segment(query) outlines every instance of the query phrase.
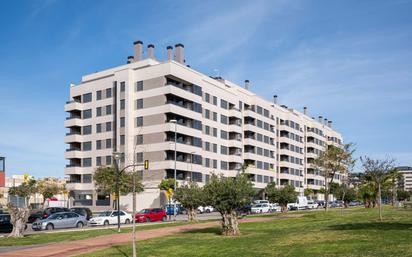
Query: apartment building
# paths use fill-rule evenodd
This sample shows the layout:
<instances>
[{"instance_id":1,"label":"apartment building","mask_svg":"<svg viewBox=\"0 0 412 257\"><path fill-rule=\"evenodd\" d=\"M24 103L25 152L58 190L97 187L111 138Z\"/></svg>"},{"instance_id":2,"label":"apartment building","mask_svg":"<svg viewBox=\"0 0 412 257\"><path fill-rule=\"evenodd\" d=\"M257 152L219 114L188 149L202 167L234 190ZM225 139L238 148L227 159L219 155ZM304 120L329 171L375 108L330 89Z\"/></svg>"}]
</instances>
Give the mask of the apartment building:
<instances>
[{"instance_id":1,"label":"apartment building","mask_svg":"<svg viewBox=\"0 0 412 257\"><path fill-rule=\"evenodd\" d=\"M401 185L405 191L412 191L412 167L406 166L399 166L401 167L397 167L397 169L399 172L399 173L403 175L403 180L401 181Z\"/></svg>"},{"instance_id":2,"label":"apartment building","mask_svg":"<svg viewBox=\"0 0 412 257\"><path fill-rule=\"evenodd\" d=\"M134 56L129 56L127 64L84 76L79 85L70 85L70 99L64 107L68 115L64 125L68 130L64 141L69 145L64 156L69 161L64 171L69 179L67 185L75 205L84 205L96 210L106 209L112 205L113 197L96 191L91 177L98 166L113 165L112 152L124 153L120 166L150 160L150 169L141 171L146 190L138 196L138 208L160 206L164 201L157 187L161 179L174 177L176 149L176 162L177 178L180 182L191 181L207 183L211 173L222 173L226 176L235 176L244 164L248 165L247 171L258 194L269 183L275 181L278 185L293 184L301 194L307 186L319 191L324 185L324 178L311 166L311 162L329 144L342 145L342 136L332 128L332 122L322 118L310 118L306 106L302 112L278 104L276 95L271 102L249 91L250 83L247 79L242 87L220 77L210 77L191 68L185 62L183 44L167 47L165 61L155 57L154 44L147 45L147 55L143 57L143 43L137 40L134 44ZM120 198L124 209L131 209L130 196ZM343 175L337 174L336 181L341 181ZM175 133L177 143L175 148Z\"/></svg>"}]
</instances>

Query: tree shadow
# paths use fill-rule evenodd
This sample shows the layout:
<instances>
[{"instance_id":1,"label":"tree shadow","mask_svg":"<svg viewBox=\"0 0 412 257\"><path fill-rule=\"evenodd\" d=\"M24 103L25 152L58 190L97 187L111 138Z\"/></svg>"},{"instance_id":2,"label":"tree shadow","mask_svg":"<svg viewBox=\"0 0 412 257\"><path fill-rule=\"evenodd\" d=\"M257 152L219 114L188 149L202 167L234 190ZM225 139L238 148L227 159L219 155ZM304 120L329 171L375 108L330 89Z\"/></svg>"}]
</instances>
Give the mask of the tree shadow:
<instances>
[{"instance_id":1,"label":"tree shadow","mask_svg":"<svg viewBox=\"0 0 412 257\"><path fill-rule=\"evenodd\" d=\"M129 256L126 252L121 249L122 246L120 245L116 245L112 246L114 249L116 249L116 251L122 256L128 257Z\"/></svg>"},{"instance_id":2,"label":"tree shadow","mask_svg":"<svg viewBox=\"0 0 412 257\"><path fill-rule=\"evenodd\" d=\"M388 222L367 222L363 223L351 223L334 225L328 226L328 230L412 230L412 223L389 222Z\"/></svg>"},{"instance_id":3,"label":"tree shadow","mask_svg":"<svg viewBox=\"0 0 412 257\"><path fill-rule=\"evenodd\" d=\"M213 228L208 228L192 230L185 231L182 233L187 234L211 234L222 235L222 231L221 228L215 227L211 227Z\"/></svg>"}]
</instances>

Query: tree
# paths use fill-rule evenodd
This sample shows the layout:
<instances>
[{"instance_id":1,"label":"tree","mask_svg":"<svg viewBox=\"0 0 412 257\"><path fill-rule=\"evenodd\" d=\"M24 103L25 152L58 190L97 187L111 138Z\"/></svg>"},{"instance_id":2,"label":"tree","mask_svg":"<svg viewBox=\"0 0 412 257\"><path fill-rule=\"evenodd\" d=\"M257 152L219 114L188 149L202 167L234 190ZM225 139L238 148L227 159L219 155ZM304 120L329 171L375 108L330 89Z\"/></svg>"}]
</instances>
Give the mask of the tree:
<instances>
[{"instance_id":1,"label":"tree","mask_svg":"<svg viewBox=\"0 0 412 257\"><path fill-rule=\"evenodd\" d=\"M352 150L352 144L345 144L342 148L331 145L327 146L326 150L319 155L313 162L313 166L320 171L325 180L325 211L329 210L328 209L328 205L330 190L329 184L333 183L336 174L347 174L349 170L353 167L355 161L352 158L354 150Z\"/></svg>"},{"instance_id":2,"label":"tree","mask_svg":"<svg viewBox=\"0 0 412 257\"><path fill-rule=\"evenodd\" d=\"M162 180L158 187L159 187L160 190L164 190L167 191L171 189L173 190L174 188L174 180L173 178L169 178L167 179L162 179ZM177 183L176 186L178 186Z\"/></svg>"},{"instance_id":3,"label":"tree","mask_svg":"<svg viewBox=\"0 0 412 257\"><path fill-rule=\"evenodd\" d=\"M57 194L61 193L64 189L59 183L57 179L53 178L44 178L46 179L40 180L37 182L38 192L39 193L43 196L44 201L46 201L46 199L50 198Z\"/></svg>"},{"instance_id":4,"label":"tree","mask_svg":"<svg viewBox=\"0 0 412 257\"><path fill-rule=\"evenodd\" d=\"M250 203L251 199L255 193L251 182L248 176L245 172L241 172L235 177L224 177L222 174L220 175L213 174L210 179L209 183L204 186L205 204L213 206L222 216L222 231L223 235L232 236L240 235L236 210Z\"/></svg>"},{"instance_id":5,"label":"tree","mask_svg":"<svg viewBox=\"0 0 412 257\"><path fill-rule=\"evenodd\" d=\"M105 193L116 193L116 182L118 174L114 167L109 166L107 167L98 167L95 171L93 178L97 191ZM121 195L126 195L129 193L133 192L133 176L135 176L136 186L136 192L138 193L143 191L144 187L141 182L141 178L136 173L132 173L124 171L124 172L120 173L119 182L119 190Z\"/></svg>"},{"instance_id":6,"label":"tree","mask_svg":"<svg viewBox=\"0 0 412 257\"><path fill-rule=\"evenodd\" d=\"M185 185L176 189L175 195L175 199L178 201L187 209L188 221L197 221L197 208L203 204L204 202L204 196L203 189L198 186L195 182L191 182L187 185Z\"/></svg>"},{"instance_id":7,"label":"tree","mask_svg":"<svg viewBox=\"0 0 412 257\"><path fill-rule=\"evenodd\" d=\"M310 188L306 188L304 191L304 196L308 197L309 196L313 196L314 192L314 190Z\"/></svg>"},{"instance_id":8,"label":"tree","mask_svg":"<svg viewBox=\"0 0 412 257\"><path fill-rule=\"evenodd\" d=\"M350 202L355 200L357 196L356 190L353 188L349 188L349 186L343 183L341 184L336 183L332 183L331 185L330 183L330 192L338 199L342 201L343 201L345 209L346 207L347 209L349 202Z\"/></svg>"},{"instance_id":9,"label":"tree","mask_svg":"<svg viewBox=\"0 0 412 257\"><path fill-rule=\"evenodd\" d=\"M379 160L372 159L368 157L362 157L361 160L365 175L366 180L370 182L374 187L376 192L377 188L377 193L379 212L379 218L382 222L382 184L390 178L390 174L394 169L394 160L392 159Z\"/></svg>"},{"instance_id":10,"label":"tree","mask_svg":"<svg viewBox=\"0 0 412 257\"><path fill-rule=\"evenodd\" d=\"M397 201L397 194L399 182L403 180L403 175L397 170L399 169L394 168L393 170L389 172L387 181L386 181L385 185L388 190L391 197L391 205L394 206L395 206L395 202Z\"/></svg>"},{"instance_id":11,"label":"tree","mask_svg":"<svg viewBox=\"0 0 412 257\"><path fill-rule=\"evenodd\" d=\"M363 182L359 187L358 193L359 199L360 197L363 201L365 208L370 208L375 207L376 203L376 198L377 198L374 186L371 183L367 182Z\"/></svg>"},{"instance_id":12,"label":"tree","mask_svg":"<svg viewBox=\"0 0 412 257\"><path fill-rule=\"evenodd\" d=\"M287 204L292 202L296 202L298 194L295 190L294 186L290 185L286 185L282 188L277 188L275 182L274 182L267 184L266 191L268 196L268 200L273 203L279 203L281 206L281 211L283 212L287 212Z\"/></svg>"},{"instance_id":13,"label":"tree","mask_svg":"<svg viewBox=\"0 0 412 257\"><path fill-rule=\"evenodd\" d=\"M410 191L406 191L402 189L398 189L397 192L397 200L399 201L403 201L407 200L411 197L412 193Z\"/></svg>"},{"instance_id":14,"label":"tree","mask_svg":"<svg viewBox=\"0 0 412 257\"><path fill-rule=\"evenodd\" d=\"M13 205L10 201L7 206L11 216L11 224L13 225L13 229L9 236L10 237L24 237L24 232L26 225L27 220L30 214L30 209L28 208L28 204L30 196L37 192L37 181L33 179L26 179L21 185L10 187L8 193L12 196L19 197L23 198L25 203L23 207Z\"/></svg>"}]
</instances>

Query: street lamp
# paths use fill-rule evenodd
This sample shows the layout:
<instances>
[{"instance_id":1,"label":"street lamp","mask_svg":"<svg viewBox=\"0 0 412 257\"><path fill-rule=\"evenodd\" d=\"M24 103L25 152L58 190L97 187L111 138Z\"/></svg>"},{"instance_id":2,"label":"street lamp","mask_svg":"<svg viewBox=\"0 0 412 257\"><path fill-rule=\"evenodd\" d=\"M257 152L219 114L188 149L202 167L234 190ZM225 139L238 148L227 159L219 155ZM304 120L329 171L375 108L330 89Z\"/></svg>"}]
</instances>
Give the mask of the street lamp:
<instances>
[{"instance_id":1,"label":"street lamp","mask_svg":"<svg viewBox=\"0 0 412 257\"><path fill-rule=\"evenodd\" d=\"M176 119L172 119L171 121L170 119L170 123L174 123L175 128L174 133L174 182L173 199L174 203L173 208L174 222L176 219L176 202L174 198L174 195L176 191L176 183L177 177L176 170L177 152L177 121Z\"/></svg>"},{"instance_id":2,"label":"street lamp","mask_svg":"<svg viewBox=\"0 0 412 257\"><path fill-rule=\"evenodd\" d=\"M120 171L119 170L119 166L118 162L121 158L122 157L122 153L118 152L113 152L113 157L115 166L116 176L116 186L115 191L116 189L116 194L117 200L116 198L117 212L117 219L118 231L120 234L120 192L119 183L121 172L124 170Z\"/></svg>"}]
</instances>

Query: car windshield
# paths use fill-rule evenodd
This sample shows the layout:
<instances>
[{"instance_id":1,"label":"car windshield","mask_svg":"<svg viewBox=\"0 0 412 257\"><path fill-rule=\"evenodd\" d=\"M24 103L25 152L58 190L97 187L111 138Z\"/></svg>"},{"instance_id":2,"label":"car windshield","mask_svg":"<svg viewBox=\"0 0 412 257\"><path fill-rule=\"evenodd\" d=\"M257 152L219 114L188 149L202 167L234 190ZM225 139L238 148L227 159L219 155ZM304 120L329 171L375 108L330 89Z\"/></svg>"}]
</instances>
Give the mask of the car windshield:
<instances>
[{"instance_id":1,"label":"car windshield","mask_svg":"<svg viewBox=\"0 0 412 257\"><path fill-rule=\"evenodd\" d=\"M112 212L110 211L106 211L101 213L97 216L101 217L110 216Z\"/></svg>"},{"instance_id":2,"label":"car windshield","mask_svg":"<svg viewBox=\"0 0 412 257\"><path fill-rule=\"evenodd\" d=\"M148 209L144 209L138 212L140 214L144 214L149 213L150 210Z\"/></svg>"},{"instance_id":3,"label":"car windshield","mask_svg":"<svg viewBox=\"0 0 412 257\"><path fill-rule=\"evenodd\" d=\"M263 206L261 204L257 204L252 207L257 208L259 208Z\"/></svg>"},{"instance_id":4,"label":"car windshield","mask_svg":"<svg viewBox=\"0 0 412 257\"><path fill-rule=\"evenodd\" d=\"M59 213L56 213L51 215L47 218L50 219L55 219L62 214Z\"/></svg>"}]
</instances>

